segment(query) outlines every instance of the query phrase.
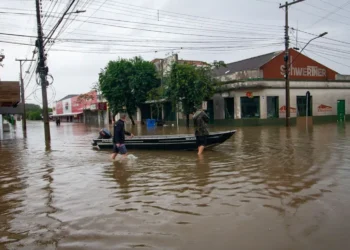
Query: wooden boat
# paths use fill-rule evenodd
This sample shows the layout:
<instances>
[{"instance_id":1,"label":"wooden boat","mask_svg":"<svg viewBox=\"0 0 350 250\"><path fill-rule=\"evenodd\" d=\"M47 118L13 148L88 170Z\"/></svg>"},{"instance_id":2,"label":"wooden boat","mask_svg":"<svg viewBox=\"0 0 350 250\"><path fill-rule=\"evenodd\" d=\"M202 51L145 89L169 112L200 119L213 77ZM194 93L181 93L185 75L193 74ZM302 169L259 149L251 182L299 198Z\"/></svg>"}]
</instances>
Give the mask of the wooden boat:
<instances>
[{"instance_id":1,"label":"wooden boat","mask_svg":"<svg viewBox=\"0 0 350 250\"><path fill-rule=\"evenodd\" d=\"M125 143L127 149L154 150L197 150L196 141L196 137L193 135L187 134L185 135L167 135L145 136L135 136L132 138L126 138ZM224 142L230 138L237 130L230 130L232 131L220 132L215 132L211 133L207 138L207 144L206 148L214 147ZM112 139L92 139L92 146L99 149L113 149L113 144Z\"/></svg>"}]
</instances>

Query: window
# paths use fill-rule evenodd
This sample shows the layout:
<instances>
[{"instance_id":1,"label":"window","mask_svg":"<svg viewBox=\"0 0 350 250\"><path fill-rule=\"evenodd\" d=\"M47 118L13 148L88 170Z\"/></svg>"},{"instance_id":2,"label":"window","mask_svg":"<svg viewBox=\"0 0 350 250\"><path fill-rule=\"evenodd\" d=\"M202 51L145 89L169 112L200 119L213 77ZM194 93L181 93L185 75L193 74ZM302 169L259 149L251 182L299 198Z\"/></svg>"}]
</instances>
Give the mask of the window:
<instances>
[{"instance_id":1,"label":"window","mask_svg":"<svg viewBox=\"0 0 350 250\"><path fill-rule=\"evenodd\" d=\"M260 97L251 97L253 98L245 97L241 97L241 117L244 118L260 118Z\"/></svg>"},{"instance_id":2,"label":"window","mask_svg":"<svg viewBox=\"0 0 350 250\"><path fill-rule=\"evenodd\" d=\"M234 119L234 98L226 98L224 99L225 109L225 119Z\"/></svg>"},{"instance_id":3,"label":"window","mask_svg":"<svg viewBox=\"0 0 350 250\"><path fill-rule=\"evenodd\" d=\"M279 116L279 98L274 96L268 96L267 99L267 118L278 118Z\"/></svg>"},{"instance_id":4,"label":"window","mask_svg":"<svg viewBox=\"0 0 350 250\"><path fill-rule=\"evenodd\" d=\"M297 96L297 108L298 116L306 116L307 99L306 96ZM312 96L310 96L310 98L308 108L308 116L312 116Z\"/></svg>"}]
</instances>

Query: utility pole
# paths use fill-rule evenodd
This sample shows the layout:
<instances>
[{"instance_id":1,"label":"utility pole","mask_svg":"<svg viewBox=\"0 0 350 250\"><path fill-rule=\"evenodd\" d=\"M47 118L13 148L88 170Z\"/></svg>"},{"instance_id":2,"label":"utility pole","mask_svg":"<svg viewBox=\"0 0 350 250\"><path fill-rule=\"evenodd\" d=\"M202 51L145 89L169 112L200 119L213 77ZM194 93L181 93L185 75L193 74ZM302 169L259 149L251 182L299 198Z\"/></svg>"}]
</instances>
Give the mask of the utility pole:
<instances>
[{"instance_id":1,"label":"utility pole","mask_svg":"<svg viewBox=\"0 0 350 250\"><path fill-rule=\"evenodd\" d=\"M43 35L41 19L40 10L40 4L39 0L35 0L36 2L36 9L37 23L38 37L36 41L36 46L38 49L39 55L37 73L39 73L40 78L40 82L42 90L43 113L44 126L45 140L46 146L48 146L51 140L50 133L49 120L48 111L47 88L47 83L46 76L47 78L48 69L45 65L46 57L44 54L44 48Z\"/></svg>"},{"instance_id":2,"label":"utility pole","mask_svg":"<svg viewBox=\"0 0 350 250\"><path fill-rule=\"evenodd\" d=\"M290 127L290 96L289 75L289 58L290 60L289 53L289 34L288 13L288 7L295 4L305 1L306 0L293 0L295 1L288 3L287 1L284 6L280 4L280 8L285 8L285 54L284 58L285 66L285 87L286 115L286 127Z\"/></svg>"},{"instance_id":3,"label":"utility pole","mask_svg":"<svg viewBox=\"0 0 350 250\"><path fill-rule=\"evenodd\" d=\"M25 94L23 78L22 71L22 66L24 63L25 62L30 61L34 61L36 60L22 59L15 59L15 61L19 61L20 63L20 73L21 91L21 100L23 107L22 124L23 132L26 132L26 116L25 99Z\"/></svg>"},{"instance_id":4,"label":"utility pole","mask_svg":"<svg viewBox=\"0 0 350 250\"><path fill-rule=\"evenodd\" d=\"M51 140L50 132L49 115L48 111L47 92L47 82L46 77L48 72L48 68L45 65L45 61L46 59L44 54L44 50L43 31L41 23L40 7L40 3L39 0L35 0L36 10L36 17L38 28L38 38L36 41L36 47L38 48L39 54L39 59L37 71L38 74L39 72L41 89L43 101L43 112L44 124L45 140L46 146L48 146Z\"/></svg>"}]
</instances>

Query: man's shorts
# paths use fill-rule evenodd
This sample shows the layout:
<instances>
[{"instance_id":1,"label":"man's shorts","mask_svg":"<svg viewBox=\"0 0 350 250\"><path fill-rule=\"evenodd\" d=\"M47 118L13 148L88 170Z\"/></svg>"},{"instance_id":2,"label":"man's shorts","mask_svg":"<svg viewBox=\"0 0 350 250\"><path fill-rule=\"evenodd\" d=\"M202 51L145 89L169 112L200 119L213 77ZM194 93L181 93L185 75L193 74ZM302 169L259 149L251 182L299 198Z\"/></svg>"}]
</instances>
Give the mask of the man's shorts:
<instances>
[{"instance_id":1,"label":"man's shorts","mask_svg":"<svg viewBox=\"0 0 350 250\"><path fill-rule=\"evenodd\" d=\"M117 147L115 143L113 146L113 152L115 153L119 153L123 155L127 153L127 150L125 144L121 144L120 147Z\"/></svg>"},{"instance_id":2,"label":"man's shorts","mask_svg":"<svg viewBox=\"0 0 350 250\"><path fill-rule=\"evenodd\" d=\"M196 143L197 147L202 146L206 146L207 142L207 136L196 136Z\"/></svg>"}]
</instances>

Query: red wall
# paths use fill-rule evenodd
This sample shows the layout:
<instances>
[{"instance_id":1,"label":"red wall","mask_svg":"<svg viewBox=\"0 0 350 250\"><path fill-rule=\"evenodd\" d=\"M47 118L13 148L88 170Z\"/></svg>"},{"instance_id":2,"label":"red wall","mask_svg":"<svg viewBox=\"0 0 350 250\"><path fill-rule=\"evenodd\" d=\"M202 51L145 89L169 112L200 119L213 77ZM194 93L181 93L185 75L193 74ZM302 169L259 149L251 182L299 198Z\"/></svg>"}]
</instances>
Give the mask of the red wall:
<instances>
[{"instance_id":1,"label":"red wall","mask_svg":"<svg viewBox=\"0 0 350 250\"><path fill-rule=\"evenodd\" d=\"M317 62L301 54L293 49L290 49L290 62L293 62L290 69L290 80L309 80L318 81L335 80L336 76L336 72ZM282 53L276 57L260 68L264 71L263 72L264 79L284 79L284 71L283 73L284 65L284 53ZM293 63L294 58L295 60Z\"/></svg>"},{"instance_id":2,"label":"red wall","mask_svg":"<svg viewBox=\"0 0 350 250\"><path fill-rule=\"evenodd\" d=\"M90 108L91 103L92 104L96 104L96 108L97 106L98 101L97 98L97 92L96 91L92 91L87 93L87 94L91 94L93 96L93 100L84 101L80 103L77 101L79 96L74 96L76 97L71 98L72 108L72 112L75 113L83 112L84 108Z\"/></svg>"},{"instance_id":3,"label":"red wall","mask_svg":"<svg viewBox=\"0 0 350 250\"><path fill-rule=\"evenodd\" d=\"M63 114L63 103L61 102L57 102L56 105L56 114Z\"/></svg>"}]
</instances>

